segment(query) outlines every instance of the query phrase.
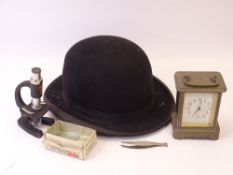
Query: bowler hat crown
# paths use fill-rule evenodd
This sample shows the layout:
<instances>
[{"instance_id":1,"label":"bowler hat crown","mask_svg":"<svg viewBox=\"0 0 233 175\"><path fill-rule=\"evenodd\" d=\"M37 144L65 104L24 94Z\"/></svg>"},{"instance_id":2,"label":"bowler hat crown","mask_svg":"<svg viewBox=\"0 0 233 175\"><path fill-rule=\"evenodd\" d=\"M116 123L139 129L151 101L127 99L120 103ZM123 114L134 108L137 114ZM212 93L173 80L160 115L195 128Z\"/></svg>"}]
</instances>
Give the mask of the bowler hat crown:
<instances>
[{"instance_id":1,"label":"bowler hat crown","mask_svg":"<svg viewBox=\"0 0 233 175\"><path fill-rule=\"evenodd\" d=\"M107 36L98 36L83 40L74 45L67 53L65 59L63 70L63 84L64 90L63 95L65 99L72 107L80 109L84 111L91 111L99 113L123 114L130 113L134 113L137 111L143 110L151 106L153 102L153 79L151 67L148 58L142 49L131 41L119 37Z\"/></svg>"}]
</instances>

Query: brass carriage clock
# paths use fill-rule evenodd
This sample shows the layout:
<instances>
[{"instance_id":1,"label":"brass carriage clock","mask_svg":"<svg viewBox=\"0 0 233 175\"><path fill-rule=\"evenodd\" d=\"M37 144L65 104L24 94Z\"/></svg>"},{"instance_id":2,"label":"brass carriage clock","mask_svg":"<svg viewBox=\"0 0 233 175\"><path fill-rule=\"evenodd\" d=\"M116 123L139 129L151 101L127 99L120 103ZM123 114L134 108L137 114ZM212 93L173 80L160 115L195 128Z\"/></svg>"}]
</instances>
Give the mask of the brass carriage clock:
<instances>
[{"instance_id":1,"label":"brass carriage clock","mask_svg":"<svg viewBox=\"0 0 233 175\"><path fill-rule=\"evenodd\" d=\"M178 139L192 138L199 139L209 139L213 140L218 139L220 129L217 120L221 98L222 93L226 91L226 87L222 75L218 72L175 72L175 82L177 91L176 104L176 109L177 115L172 116L173 136Z\"/></svg>"}]
</instances>

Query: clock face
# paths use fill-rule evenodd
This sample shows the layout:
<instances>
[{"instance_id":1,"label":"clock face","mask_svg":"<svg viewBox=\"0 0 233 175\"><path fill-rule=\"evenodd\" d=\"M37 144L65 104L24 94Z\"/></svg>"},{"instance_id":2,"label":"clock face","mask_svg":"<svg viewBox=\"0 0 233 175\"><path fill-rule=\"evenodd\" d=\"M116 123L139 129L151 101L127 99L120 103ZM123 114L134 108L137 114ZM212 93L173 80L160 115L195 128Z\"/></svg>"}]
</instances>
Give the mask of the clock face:
<instances>
[{"instance_id":1,"label":"clock face","mask_svg":"<svg viewBox=\"0 0 233 175\"><path fill-rule=\"evenodd\" d=\"M214 122L215 113L216 111L218 94L216 93L185 93L184 95L184 99L182 115L181 126L184 127L209 127L213 126Z\"/></svg>"}]
</instances>

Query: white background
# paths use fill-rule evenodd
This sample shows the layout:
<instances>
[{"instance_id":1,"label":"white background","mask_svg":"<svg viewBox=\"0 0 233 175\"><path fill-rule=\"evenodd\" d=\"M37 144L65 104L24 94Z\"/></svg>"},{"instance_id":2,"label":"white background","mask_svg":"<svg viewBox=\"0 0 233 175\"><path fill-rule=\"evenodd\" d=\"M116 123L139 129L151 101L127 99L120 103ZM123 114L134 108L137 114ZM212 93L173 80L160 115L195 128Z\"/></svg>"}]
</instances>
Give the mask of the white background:
<instances>
[{"instance_id":1,"label":"white background","mask_svg":"<svg viewBox=\"0 0 233 175\"><path fill-rule=\"evenodd\" d=\"M0 0L0 84L0 174L87 174L91 175L96 174L128 174L187 174L191 175L202 174L233 174L233 114L232 105L233 95L232 91L233 85L232 79L233 69L233 0L154 0L149 1L123 0L82 0L42 0L38 1L28 0ZM175 97L176 91L173 76L176 71L187 70L197 70L220 71L224 77L228 90L223 96L219 116L221 131L219 140L215 141L201 140L177 140L172 137L172 130L170 125L156 132L144 136L123 138L98 137L98 142L85 161L72 158L45 150L42 144L42 139L33 138L18 127L16 122L19 117L19 113L14 100L14 89L21 81L29 79L31 67L38 66L42 68L45 87L54 79L62 73L64 55L71 46L78 41L87 37L100 34L118 35L130 39L142 47L149 57L154 74L167 84ZM120 146L121 140L148 140L160 142L168 142L169 148L155 148L140 150L125 149ZM25 94L30 92L25 90Z\"/></svg>"}]
</instances>

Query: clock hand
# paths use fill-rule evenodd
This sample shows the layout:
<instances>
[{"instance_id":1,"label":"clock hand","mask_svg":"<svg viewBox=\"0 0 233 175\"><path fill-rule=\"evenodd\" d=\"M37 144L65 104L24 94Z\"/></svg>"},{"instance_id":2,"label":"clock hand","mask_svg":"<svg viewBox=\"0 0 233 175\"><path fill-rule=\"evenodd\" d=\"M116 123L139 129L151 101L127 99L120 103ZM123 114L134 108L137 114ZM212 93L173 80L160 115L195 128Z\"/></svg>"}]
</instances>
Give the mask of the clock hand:
<instances>
[{"instance_id":1,"label":"clock hand","mask_svg":"<svg viewBox=\"0 0 233 175\"><path fill-rule=\"evenodd\" d=\"M193 116L201 110L201 108L202 100L199 100L199 105L193 114Z\"/></svg>"},{"instance_id":2,"label":"clock hand","mask_svg":"<svg viewBox=\"0 0 233 175\"><path fill-rule=\"evenodd\" d=\"M201 110L201 107L199 105L193 114L193 116Z\"/></svg>"}]
</instances>

